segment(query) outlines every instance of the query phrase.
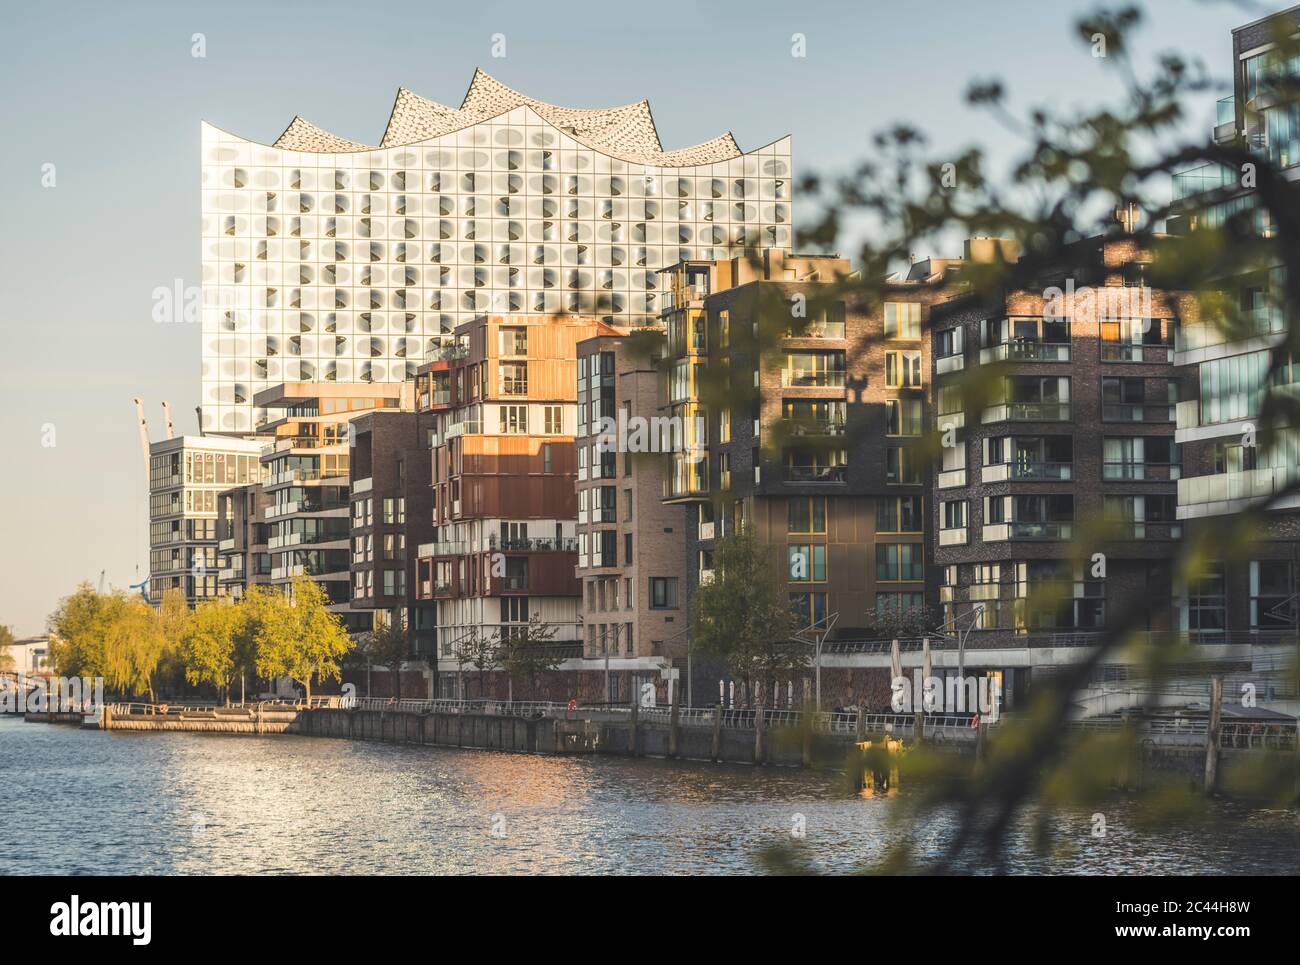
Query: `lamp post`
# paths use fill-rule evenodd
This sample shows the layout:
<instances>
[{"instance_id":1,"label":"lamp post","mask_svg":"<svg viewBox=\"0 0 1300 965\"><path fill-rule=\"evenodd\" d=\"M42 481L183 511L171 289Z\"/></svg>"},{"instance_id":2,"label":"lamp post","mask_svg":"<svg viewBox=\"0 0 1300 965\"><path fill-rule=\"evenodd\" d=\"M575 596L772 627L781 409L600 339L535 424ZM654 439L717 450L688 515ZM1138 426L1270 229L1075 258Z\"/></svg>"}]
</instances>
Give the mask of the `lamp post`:
<instances>
[{"instance_id":1,"label":"lamp post","mask_svg":"<svg viewBox=\"0 0 1300 965\"><path fill-rule=\"evenodd\" d=\"M815 702L817 710L821 711L821 690L820 661L823 642L837 621L838 617L838 611L795 632L790 638L814 647ZM818 632L814 632L812 643L804 638L803 634L814 631L823 623L827 624Z\"/></svg>"},{"instance_id":2,"label":"lamp post","mask_svg":"<svg viewBox=\"0 0 1300 965\"><path fill-rule=\"evenodd\" d=\"M978 622L985 607L983 603L977 603L967 613L956 616L940 625L937 629L941 631L950 627L958 634L958 680L964 680L964 654L966 642L970 633ZM959 626L960 622L969 619L969 623L964 629Z\"/></svg>"}]
</instances>

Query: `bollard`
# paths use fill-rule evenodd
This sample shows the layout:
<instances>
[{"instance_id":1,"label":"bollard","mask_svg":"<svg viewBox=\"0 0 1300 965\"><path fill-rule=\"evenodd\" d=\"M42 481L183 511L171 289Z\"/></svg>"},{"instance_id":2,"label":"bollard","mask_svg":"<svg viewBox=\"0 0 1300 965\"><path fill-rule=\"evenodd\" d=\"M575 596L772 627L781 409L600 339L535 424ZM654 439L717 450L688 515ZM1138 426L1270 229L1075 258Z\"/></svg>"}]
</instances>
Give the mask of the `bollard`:
<instances>
[{"instance_id":1,"label":"bollard","mask_svg":"<svg viewBox=\"0 0 1300 965\"><path fill-rule=\"evenodd\" d=\"M721 753L721 733L722 711L721 703L714 706L714 714L711 747L711 761L716 762L720 759Z\"/></svg>"},{"instance_id":2,"label":"bollard","mask_svg":"<svg viewBox=\"0 0 1300 965\"><path fill-rule=\"evenodd\" d=\"M680 708L678 689L673 686L672 693L670 728L668 738L668 757L673 760L679 756Z\"/></svg>"}]
</instances>

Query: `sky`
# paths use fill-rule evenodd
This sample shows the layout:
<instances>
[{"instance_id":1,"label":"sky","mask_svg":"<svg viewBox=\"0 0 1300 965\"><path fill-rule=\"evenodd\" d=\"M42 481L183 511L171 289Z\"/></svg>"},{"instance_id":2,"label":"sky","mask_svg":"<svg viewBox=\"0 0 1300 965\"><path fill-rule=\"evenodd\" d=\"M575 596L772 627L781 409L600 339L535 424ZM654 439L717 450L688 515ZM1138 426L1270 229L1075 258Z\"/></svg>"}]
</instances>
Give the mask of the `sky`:
<instances>
[{"instance_id":1,"label":"sky","mask_svg":"<svg viewBox=\"0 0 1300 965\"><path fill-rule=\"evenodd\" d=\"M994 158L1009 156L1004 133L963 101L971 79L1002 78L1014 104L1087 105L1118 92L1117 84L1075 37L1072 22L1095 4L1063 0L933 0L925 5L867 0L797 4L768 0L659 0L651 5L598 2L243 2L53 2L10 6L0 38L0 177L5 227L0 236L0 423L5 443L0 474L0 621L20 636L42 632L47 614L81 581L124 587L147 575L147 485L132 398L143 397L152 439L162 438L161 401L169 400L177 433L196 433L200 362L199 325L154 323L151 313L155 288L199 285L199 121L270 144L297 113L335 134L377 144L398 86L458 106L476 66L531 97L567 106L614 106L648 97L666 150L698 143L729 129L745 151L791 133L796 173L845 170L870 154L872 134L902 119L927 132L936 151L981 143ZM1159 50L1176 49L1227 76L1232 28L1279 8L1242 3L1152 0L1136 52L1139 63ZM805 35L806 57L791 56L795 33ZM195 33L203 34L204 57L193 57ZM1212 125L1213 96L1208 96L1202 126ZM504 57L492 57L497 34L504 36Z\"/></svg>"}]
</instances>

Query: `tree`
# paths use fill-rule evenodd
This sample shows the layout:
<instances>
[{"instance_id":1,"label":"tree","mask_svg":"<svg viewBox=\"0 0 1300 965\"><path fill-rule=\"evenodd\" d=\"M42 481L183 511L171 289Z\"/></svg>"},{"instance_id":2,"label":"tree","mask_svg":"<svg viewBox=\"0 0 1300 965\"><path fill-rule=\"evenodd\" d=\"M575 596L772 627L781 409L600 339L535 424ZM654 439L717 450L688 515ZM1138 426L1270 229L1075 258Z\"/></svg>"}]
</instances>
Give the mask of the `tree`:
<instances>
[{"instance_id":1,"label":"tree","mask_svg":"<svg viewBox=\"0 0 1300 965\"><path fill-rule=\"evenodd\" d=\"M746 692L752 697L751 680L762 679L769 701L776 675L801 671L808 663L807 647L790 640L794 621L782 581L777 578L772 556L773 549L763 544L749 528L723 537L714 548L714 580L697 588L691 615L693 644L702 652L724 659L730 672L744 683Z\"/></svg>"},{"instance_id":2,"label":"tree","mask_svg":"<svg viewBox=\"0 0 1300 965\"><path fill-rule=\"evenodd\" d=\"M218 599L203 602L196 608L184 629L181 648L186 680L191 684L207 683L216 687L221 700L229 704L229 694L235 678L243 668L240 654L241 642L246 639L245 628L255 604Z\"/></svg>"},{"instance_id":3,"label":"tree","mask_svg":"<svg viewBox=\"0 0 1300 965\"><path fill-rule=\"evenodd\" d=\"M293 579L288 597L271 593L262 598L261 612L255 635L257 673L269 678L286 676L303 686L306 699L311 700L311 686L313 678L341 680L340 661L352 645L349 635L337 615L328 610L328 598L319 584L303 575Z\"/></svg>"},{"instance_id":4,"label":"tree","mask_svg":"<svg viewBox=\"0 0 1300 965\"><path fill-rule=\"evenodd\" d=\"M162 629L157 616L149 605L137 597L127 597L121 590L105 596L102 603L103 629L103 658L102 675L107 685L132 696L145 695L152 701L154 697L153 676L163 650Z\"/></svg>"},{"instance_id":5,"label":"tree","mask_svg":"<svg viewBox=\"0 0 1300 965\"><path fill-rule=\"evenodd\" d=\"M388 668L392 674L394 683L394 695L401 700L401 664L410 657L411 647L410 634L404 626L394 621L385 623L367 635L362 645L367 656L371 662Z\"/></svg>"},{"instance_id":6,"label":"tree","mask_svg":"<svg viewBox=\"0 0 1300 965\"><path fill-rule=\"evenodd\" d=\"M483 698L485 691L485 675L487 671L498 669L500 665L499 632L485 634L477 624L468 628L453 644L453 653L458 665L458 677L463 676L465 666L470 666L476 669L479 683L479 697ZM460 696L464 696L464 688L462 684Z\"/></svg>"},{"instance_id":7,"label":"tree","mask_svg":"<svg viewBox=\"0 0 1300 965\"><path fill-rule=\"evenodd\" d=\"M498 661L507 675L509 700L513 700L513 684L516 677L528 680L534 692L539 674L556 669L564 658L548 646L556 634L557 628L541 619L540 613L535 612L530 616L528 624L523 627L505 627L500 635Z\"/></svg>"},{"instance_id":8,"label":"tree","mask_svg":"<svg viewBox=\"0 0 1300 965\"><path fill-rule=\"evenodd\" d=\"M15 667L15 662L9 649L14 641L14 635L8 626L0 625L0 671L13 671Z\"/></svg>"},{"instance_id":9,"label":"tree","mask_svg":"<svg viewBox=\"0 0 1300 965\"><path fill-rule=\"evenodd\" d=\"M92 677L104 676L104 632L106 628L106 597L98 594L89 582L82 582L70 596L62 598L48 621L51 632L50 645L50 663L53 670L63 677L82 676Z\"/></svg>"}]
</instances>

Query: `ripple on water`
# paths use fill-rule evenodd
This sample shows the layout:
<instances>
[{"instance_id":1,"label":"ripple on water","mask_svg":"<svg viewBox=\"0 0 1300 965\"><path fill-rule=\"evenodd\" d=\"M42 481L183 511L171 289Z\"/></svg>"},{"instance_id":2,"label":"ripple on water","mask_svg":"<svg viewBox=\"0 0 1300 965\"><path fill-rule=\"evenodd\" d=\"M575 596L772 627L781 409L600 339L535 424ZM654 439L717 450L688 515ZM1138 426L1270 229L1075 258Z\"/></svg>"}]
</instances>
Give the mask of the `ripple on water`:
<instances>
[{"instance_id":1,"label":"ripple on water","mask_svg":"<svg viewBox=\"0 0 1300 965\"><path fill-rule=\"evenodd\" d=\"M755 871L763 847L790 842L796 815L803 815L808 833L798 847L826 871L849 872L879 858L905 835L921 855L938 853L952 827L944 814L906 829L889 820L890 802L852 797L834 776L792 770L600 757L544 757L293 737L102 733L0 717L0 814L7 843L7 873L93 874L280 873L630 873L705 874ZM1293 813L1222 804L1220 830L1177 824L1154 831L1131 827L1123 800L1109 807L1106 838L1091 838L1088 814L1062 818L1058 830L1071 851L1051 861L1024 847L1006 855L1007 871L1126 874L1197 873L1292 873L1300 856L1300 825Z\"/></svg>"}]
</instances>

